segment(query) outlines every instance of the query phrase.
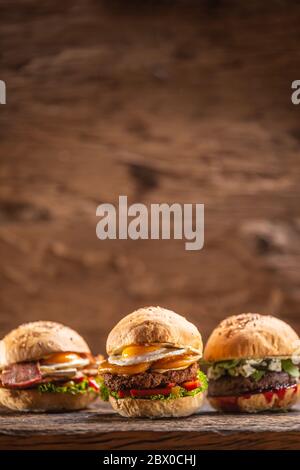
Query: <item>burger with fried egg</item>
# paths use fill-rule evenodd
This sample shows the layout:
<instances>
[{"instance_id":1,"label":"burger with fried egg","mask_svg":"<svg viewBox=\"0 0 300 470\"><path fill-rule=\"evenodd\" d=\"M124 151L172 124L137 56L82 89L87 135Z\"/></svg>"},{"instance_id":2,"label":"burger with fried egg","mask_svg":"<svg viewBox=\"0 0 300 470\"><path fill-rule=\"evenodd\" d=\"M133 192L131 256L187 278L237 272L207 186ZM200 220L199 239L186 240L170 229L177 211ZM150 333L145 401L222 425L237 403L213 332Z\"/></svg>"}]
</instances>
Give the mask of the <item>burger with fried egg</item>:
<instances>
[{"instance_id":1,"label":"burger with fried egg","mask_svg":"<svg viewBox=\"0 0 300 470\"><path fill-rule=\"evenodd\" d=\"M140 309L124 317L113 329L110 333L107 340L107 349L108 359L102 362L99 367L99 373L102 380L102 396L106 395L112 406L120 415L127 417L148 417L152 418L188 416L198 411L202 405L203 393L207 387L206 376L199 370L199 361L202 355L202 341L201 336L197 328L183 317L172 311L158 307L150 307Z\"/></svg>"},{"instance_id":2,"label":"burger with fried egg","mask_svg":"<svg viewBox=\"0 0 300 470\"><path fill-rule=\"evenodd\" d=\"M212 333L207 342L204 353L204 359L208 365L207 373L209 378L208 393L208 399L212 406L220 411L235 412L249 412L254 413L269 410L286 410L292 407L296 402L300 393L299 377L300 351L300 341L298 335L288 324L273 316L248 313L229 317L221 322Z\"/></svg>"},{"instance_id":3,"label":"burger with fried egg","mask_svg":"<svg viewBox=\"0 0 300 470\"><path fill-rule=\"evenodd\" d=\"M47 321L38 321L21 325L6 335L0 343L0 404L13 410L24 411L52 411L75 410L84 408L96 399L100 391L97 375L97 359L92 354L85 340L75 331L61 324Z\"/></svg>"}]
</instances>

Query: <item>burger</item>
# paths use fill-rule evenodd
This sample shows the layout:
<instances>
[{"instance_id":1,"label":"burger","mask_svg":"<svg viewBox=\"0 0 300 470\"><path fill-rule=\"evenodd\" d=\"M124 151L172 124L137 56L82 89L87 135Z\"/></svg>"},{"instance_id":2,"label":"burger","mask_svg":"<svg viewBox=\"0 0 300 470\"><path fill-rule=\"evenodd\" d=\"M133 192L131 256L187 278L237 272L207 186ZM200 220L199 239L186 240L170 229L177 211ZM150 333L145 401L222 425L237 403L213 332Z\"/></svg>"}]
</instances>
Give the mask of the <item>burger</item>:
<instances>
[{"instance_id":1,"label":"burger","mask_svg":"<svg viewBox=\"0 0 300 470\"><path fill-rule=\"evenodd\" d=\"M99 394L100 388L97 376L97 358L93 357L85 340L76 332L62 324L46 321L39 321L24 324L10 332L0 343L0 404L13 410L24 411L41 411L76 410L84 408L96 399Z\"/></svg>"},{"instance_id":2,"label":"burger","mask_svg":"<svg viewBox=\"0 0 300 470\"><path fill-rule=\"evenodd\" d=\"M209 338L204 351L204 359L208 364L207 372L209 381L208 390L208 399L213 407L221 411L248 412L253 413L268 410L286 410L296 403L299 393L299 381L300 343L298 335L288 324L272 316L248 313L227 318L218 325Z\"/></svg>"},{"instance_id":3,"label":"burger","mask_svg":"<svg viewBox=\"0 0 300 470\"><path fill-rule=\"evenodd\" d=\"M207 386L206 377L199 369L199 361L202 355L202 341L201 336L197 328L183 317L169 310L158 307L151 307L140 309L124 317L113 329L110 333L107 340L107 349L108 359L102 362L99 367L99 373L102 379L102 393L118 413L126 417L148 417L152 418L188 416L198 411L202 404L203 398L203 393Z\"/></svg>"}]
</instances>

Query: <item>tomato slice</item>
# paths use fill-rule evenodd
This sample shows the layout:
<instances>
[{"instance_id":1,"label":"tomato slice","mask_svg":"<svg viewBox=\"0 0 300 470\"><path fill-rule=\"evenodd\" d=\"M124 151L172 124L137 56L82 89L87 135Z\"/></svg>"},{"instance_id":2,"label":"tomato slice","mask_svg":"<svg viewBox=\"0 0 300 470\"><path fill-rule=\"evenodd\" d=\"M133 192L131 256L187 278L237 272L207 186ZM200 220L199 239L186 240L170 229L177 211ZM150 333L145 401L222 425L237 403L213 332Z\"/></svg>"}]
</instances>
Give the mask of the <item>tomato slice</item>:
<instances>
[{"instance_id":1,"label":"tomato slice","mask_svg":"<svg viewBox=\"0 0 300 470\"><path fill-rule=\"evenodd\" d=\"M183 383L182 386L183 387L188 391L190 391L200 387L201 386L201 382L199 380L195 380L193 381L188 381Z\"/></svg>"},{"instance_id":2,"label":"tomato slice","mask_svg":"<svg viewBox=\"0 0 300 470\"><path fill-rule=\"evenodd\" d=\"M75 382L77 384L83 382L85 379L86 381L86 376L82 376L82 377L72 379L74 383Z\"/></svg>"},{"instance_id":3,"label":"tomato slice","mask_svg":"<svg viewBox=\"0 0 300 470\"><path fill-rule=\"evenodd\" d=\"M171 393L171 389L175 386L175 383L170 383L166 386L161 388L147 389L139 389L121 390L117 393L119 398L132 397L147 397L160 394L161 395L168 395Z\"/></svg>"},{"instance_id":4,"label":"tomato slice","mask_svg":"<svg viewBox=\"0 0 300 470\"><path fill-rule=\"evenodd\" d=\"M128 390L122 391L124 390L120 390L119 392L118 390L118 397L121 398L129 397L130 395L130 391Z\"/></svg>"},{"instance_id":5,"label":"tomato slice","mask_svg":"<svg viewBox=\"0 0 300 470\"><path fill-rule=\"evenodd\" d=\"M100 386L99 385L96 381L95 379L91 378L90 379L89 377L88 382L89 387L93 388L97 393L100 389Z\"/></svg>"}]
</instances>

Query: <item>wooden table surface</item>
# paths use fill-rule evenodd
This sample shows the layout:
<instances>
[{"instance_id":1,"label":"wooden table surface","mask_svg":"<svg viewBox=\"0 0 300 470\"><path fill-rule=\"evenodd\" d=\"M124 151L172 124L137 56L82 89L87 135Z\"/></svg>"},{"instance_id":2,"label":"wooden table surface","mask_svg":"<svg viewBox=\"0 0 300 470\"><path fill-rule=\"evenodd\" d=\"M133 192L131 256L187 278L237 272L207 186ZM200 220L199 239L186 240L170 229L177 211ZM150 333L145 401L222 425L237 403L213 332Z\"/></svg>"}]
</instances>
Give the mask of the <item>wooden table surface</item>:
<instances>
[{"instance_id":1,"label":"wooden table surface","mask_svg":"<svg viewBox=\"0 0 300 470\"><path fill-rule=\"evenodd\" d=\"M218 414L206 406L200 414L180 419L165 419L157 420L139 419L135 420L123 418L112 412L108 405L99 402L88 410L70 413L40 414L25 413L21 414L1 410L0 417L0 449L80 449L131 450L144 449L148 450L169 449L300 449L300 409L285 413L251 415L241 414Z\"/></svg>"}]
</instances>

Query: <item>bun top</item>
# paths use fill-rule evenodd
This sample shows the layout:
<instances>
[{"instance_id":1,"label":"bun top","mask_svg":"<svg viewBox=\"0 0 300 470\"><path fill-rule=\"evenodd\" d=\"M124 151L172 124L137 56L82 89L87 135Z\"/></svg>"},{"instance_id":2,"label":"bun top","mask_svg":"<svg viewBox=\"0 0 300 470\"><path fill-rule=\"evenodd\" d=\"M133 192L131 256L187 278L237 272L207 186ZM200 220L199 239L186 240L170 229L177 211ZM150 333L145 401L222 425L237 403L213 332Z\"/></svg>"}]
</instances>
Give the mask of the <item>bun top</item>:
<instances>
[{"instance_id":1,"label":"bun top","mask_svg":"<svg viewBox=\"0 0 300 470\"><path fill-rule=\"evenodd\" d=\"M27 361L37 360L47 355L58 352L90 353L90 349L84 339L76 332L70 328L58 323L47 321L39 321L24 324L13 330L4 337L0 344L0 363L2 367L10 364Z\"/></svg>"},{"instance_id":2,"label":"bun top","mask_svg":"<svg viewBox=\"0 0 300 470\"><path fill-rule=\"evenodd\" d=\"M298 336L294 330L286 323L279 319L272 316L249 313L229 317L221 322L212 333L207 342L204 353L204 360L211 362L231 359L250 358L260 358L282 356L291 356L295 354L300 354L300 341Z\"/></svg>"},{"instance_id":3,"label":"bun top","mask_svg":"<svg viewBox=\"0 0 300 470\"><path fill-rule=\"evenodd\" d=\"M119 353L126 347L132 345L140 345L158 343L165 343L177 347L190 347L196 350L202 355L203 346L201 336L197 328L183 317L172 311L159 307L146 307L141 308L126 316L112 329L107 339L106 347L108 355L114 355Z\"/></svg>"}]
</instances>

